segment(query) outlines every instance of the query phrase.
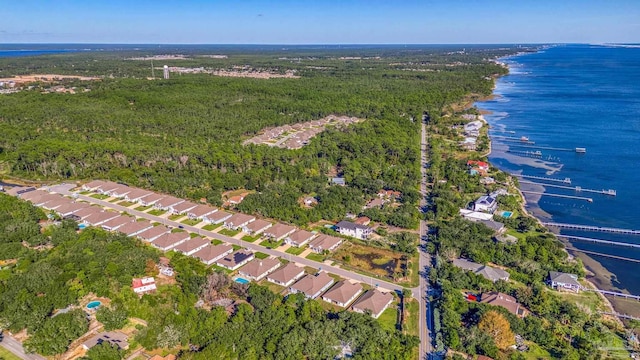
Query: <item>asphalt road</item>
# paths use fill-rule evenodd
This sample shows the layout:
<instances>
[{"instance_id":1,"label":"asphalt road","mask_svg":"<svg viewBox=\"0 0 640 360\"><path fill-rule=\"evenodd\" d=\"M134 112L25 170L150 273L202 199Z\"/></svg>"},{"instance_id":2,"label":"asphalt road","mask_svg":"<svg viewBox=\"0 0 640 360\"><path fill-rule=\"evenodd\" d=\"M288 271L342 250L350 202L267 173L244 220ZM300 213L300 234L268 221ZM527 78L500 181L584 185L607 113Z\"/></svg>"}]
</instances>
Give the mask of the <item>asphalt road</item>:
<instances>
[{"instance_id":1,"label":"asphalt road","mask_svg":"<svg viewBox=\"0 0 640 360\"><path fill-rule=\"evenodd\" d=\"M425 252L426 236L428 232L428 227L425 221L421 219L420 226L420 237L419 258L419 267L421 272L419 290L420 295L418 297L420 304L419 317L420 315L419 328L420 345L419 350L419 359L428 359L432 351L432 340L430 330L432 316L428 299L428 282L424 273L430 266L429 254ZM421 186L420 184L421 198L420 205L423 210L426 205L427 187L427 175L426 171L427 159L427 142L426 125L423 121L422 125L421 138Z\"/></svg>"},{"instance_id":2,"label":"asphalt road","mask_svg":"<svg viewBox=\"0 0 640 360\"><path fill-rule=\"evenodd\" d=\"M0 346L1 346L8 350L15 355L22 359L27 360L46 360L46 359L36 354L27 354L24 349L21 343L12 337L5 333L2 342L0 342Z\"/></svg>"},{"instance_id":3,"label":"asphalt road","mask_svg":"<svg viewBox=\"0 0 640 360\"><path fill-rule=\"evenodd\" d=\"M350 279L376 286L382 289L397 291L402 291L404 287L377 278L364 275L337 267L314 261L301 257L266 248L257 244L251 243L220 234L184 224L164 218L156 216L102 200L69 191L77 186L74 184L64 184L50 187L49 190L63 195L76 197L81 200L96 204L106 208L109 208L147 219L153 222L158 222L170 227L177 228L180 226L185 230L232 244L235 244L248 249L265 253L272 256L284 258L302 265L320 269L340 276L344 278ZM412 288L412 295L418 299L421 295L419 288Z\"/></svg>"}]
</instances>

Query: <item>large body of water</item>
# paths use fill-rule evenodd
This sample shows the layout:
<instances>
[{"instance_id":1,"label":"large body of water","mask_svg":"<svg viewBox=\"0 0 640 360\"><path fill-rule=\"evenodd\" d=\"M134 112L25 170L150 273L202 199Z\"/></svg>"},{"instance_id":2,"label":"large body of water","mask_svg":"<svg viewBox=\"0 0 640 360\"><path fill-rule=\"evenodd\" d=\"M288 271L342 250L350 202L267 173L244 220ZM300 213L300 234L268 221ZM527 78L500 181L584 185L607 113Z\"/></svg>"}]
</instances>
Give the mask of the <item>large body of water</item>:
<instances>
[{"instance_id":1,"label":"large body of water","mask_svg":"<svg viewBox=\"0 0 640 360\"><path fill-rule=\"evenodd\" d=\"M529 194L525 194L529 210L544 221L633 229L640 229L640 48L582 45L554 46L538 52L501 59L510 67L510 74L497 80L494 100L478 103L477 107L493 112L485 116L491 127L493 150L489 158L494 165L511 173L558 178L571 178L573 186L596 190L617 189L617 197L533 184L521 183L522 190L593 198L593 202ZM640 294L640 263L591 254L590 269L600 275L596 281L600 287L626 290L634 294ZM640 259L640 249L635 249L575 241L572 246L583 250L633 259ZM618 235L600 232L571 231L563 230L562 234L640 244L640 235ZM586 154L578 154L574 151L547 150L541 147L568 149L586 147ZM542 158L527 157L515 151L542 151ZM525 147L521 137L526 137L535 144ZM561 183L547 182L547 184L566 185ZM527 181L544 182L539 180L523 179Z\"/></svg>"}]
</instances>

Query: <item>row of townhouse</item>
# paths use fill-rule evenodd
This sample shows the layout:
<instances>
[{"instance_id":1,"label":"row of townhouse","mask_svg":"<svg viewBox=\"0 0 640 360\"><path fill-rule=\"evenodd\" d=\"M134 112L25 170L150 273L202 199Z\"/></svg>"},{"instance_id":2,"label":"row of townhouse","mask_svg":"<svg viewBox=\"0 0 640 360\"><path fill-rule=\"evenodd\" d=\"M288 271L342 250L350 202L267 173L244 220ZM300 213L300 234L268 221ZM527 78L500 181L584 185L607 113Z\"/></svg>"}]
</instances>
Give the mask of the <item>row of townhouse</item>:
<instances>
[{"instance_id":1,"label":"row of townhouse","mask_svg":"<svg viewBox=\"0 0 640 360\"><path fill-rule=\"evenodd\" d=\"M291 293L303 293L308 299L317 299L322 293L322 300L346 308L353 302L352 311L368 312L377 318L393 301L393 296L388 293L383 293L374 288L354 302L363 292L361 284L341 281L334 285L335 280L325 272L320 272L314 275L306 274L304 268L291 263L281 267L281 261L276 258L257 259L253 252L243 249L234 252L233 247L227 244L214 245L207 239L200 237L191 238L189 232L175 230L163 225L154 225L149 220L136 218L75 201L58 194L51 194L42 190L30 189L26 191L18 189L13 194L36 205L52 211L60 210L59 215L65 214L88 225L99 226L108 231L116 231L130 237L135 237L163 251L173 250L198 259L207 265L214 264L233 271L240 269L239 274L250 280L259 281L266 277L268 281L288 288ZM268 236L280 238L285 238L301 247L313 239L310 246L320 252L338 246L343 239L322 234L318 236L305 230L298 230L292 226L281 224L272 225L265 222L256 227L254 231L271 232ZM238 222L232 226L246 226L255 221L246 216L235 218Z\"/></svg>"}]
</instances>

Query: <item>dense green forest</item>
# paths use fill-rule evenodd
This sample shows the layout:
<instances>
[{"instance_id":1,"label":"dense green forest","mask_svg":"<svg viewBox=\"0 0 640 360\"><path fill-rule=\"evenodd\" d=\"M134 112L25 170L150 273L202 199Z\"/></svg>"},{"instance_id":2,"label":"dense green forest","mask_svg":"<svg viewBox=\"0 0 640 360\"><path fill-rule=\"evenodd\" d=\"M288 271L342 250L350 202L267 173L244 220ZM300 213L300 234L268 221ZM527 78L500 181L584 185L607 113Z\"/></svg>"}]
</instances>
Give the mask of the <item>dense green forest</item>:
<instances>
[{"instance_id":1,"label":"dense green forest","mask_svg":"<svg viewBox=\"0 0 640 360\"><path fill-rule=\"evenodd\" d=\"M175 76L169 80L147 81L148 62L123 60L132 54L70 54L32 58L0 60L1 73L8 75L31 71L103 76L116 74L84 85L91 88L91 92L74 94L43 94L35 90L0 96L0 171L20 178L55 180L106 178L197 199L204 197L219 205L221 191L242 188L259 191L247 198L242 210L301 224L321 219L340 220L348 211L358 213L369 199L381 188L401 191L409 205L383 217L389 224L409 228L417 226L416 192L419 175L418 162L418 123L424 111L438 114L470 94L489 95L493 84L491 77L506 70L483 59L505 51L483 49L463 54L453 52L451 48L417 50L363 50L367 60L341 60L334 54L314 52L310 55L288 53L231 55L226 59L193 58L174 62L179 66L209 66L219 68L248 64L260 68L296 69L301 79L224 78L201 74ZM332 113L368 119L343 131L329 130L314 138L311 144L297 151L262 146L243 146L241 141L268 127L318 119ZM344 176L350 189L344 190L327 187L328 176L332 171ZM306 194L317 194L319 205L312 209L302 209L295 200ZM283 56L303 59L298 61L282 60Z\"/></svg>"},{"instance_id":2,"label":"dense green forest","mask_svg":"<svg viewBox=\"0 0 640 360\"><path fill-rule=\"evenodd\" d=\"M473 355L480 354L495 358L525 359L531 358L586 359L609 358L627 353L623 350L616 353L616 345L620 350L625 333L617 323L603 319L593 304L601 304L601 300L594 294L585 294L571 298L564 297L556 291L551 291L545 284L549 271L561 271L585 276L582 262L570 259L562 243L521 209L521 199L516 196L498 196L500 207L519 214L510 219L498 218L518 237L515 243L496 241L492 230L482 224L464 220L458 214L458 210L479 196L500 187L513 189L513 183L505 174L492 167L491 174L501 183L486 187L479 184L479 177L470 175L465 161L477 158L477 154L464 153L452 145L450 127L459 120L454 117L429 125L429 142L430 166L428 170L429 182L433 184L429 199L430 206L426 215L432 224L428 251L434 255L435 265L429 273L430 282L438 291L433 300L436 307L434 314L437 347ZM503 308L464 299L466 293L477 294L490 291L498 291L512 296L533 314L522 319ZM451 260L461 257L483 264L489 263L505 267L510 275L509 281L492 282L483 277L453 266ZM514 344L514 334L521 335L530 350L523 353L508 348ZM500 332L509 335L505 338L485 328L488 322L494 324L501 323ZM603 345L608 343L609 349L602 349ZM454 358L463 358L457 353Z\"/></svg>"},{"instance_id":3,"label":"dense green forest","mask_svg":"<svg viewBox=\"0 0 640 360\"><path fill-rule=\"evenodd\" d=\"M320 359L332 358L343 344L350 344L356 359L411 359L418 340L397 331L383 330L377 322L368 315L345 312L326 312L318 301L306 301L302 295L292 295L285 299L258 285L239 285L223 273L214 272L195 259L178 254L170 254L172 267L176 270L176 284L161 285L157 293L140 298L130 289L131 277L158 273L152 265L158 261L158 251L136 240L97 229L87 229L78 233L74 222L48 225L40 232L41 211L20 200L0 194L0 245L4 247L17 243L26 250L5 254L2 258L13 260L0 271L0 328L16 333L25 328L29 337L25 344L26 350L46 355L56 355L66 351L71 342L85 333L89 324L84 312L78 305L82 298L96 296L109 299L109 304L100 308L95 315L106 331L131 326L128 319L137 318L147 322L147 326L135 325L135 337L129 340L150 350L160 348L183 349L181 359L292 359L297 358ZM87 359L123 358L127 353L105 345L87 352ZM229 298L237 302L230 315L223 306L195 307L198 299L210 299ZM22 240L33 238L45 247L23 246ZM24 229L19 238L14 235L16 229Z\"/></svg>"}]
</instances>

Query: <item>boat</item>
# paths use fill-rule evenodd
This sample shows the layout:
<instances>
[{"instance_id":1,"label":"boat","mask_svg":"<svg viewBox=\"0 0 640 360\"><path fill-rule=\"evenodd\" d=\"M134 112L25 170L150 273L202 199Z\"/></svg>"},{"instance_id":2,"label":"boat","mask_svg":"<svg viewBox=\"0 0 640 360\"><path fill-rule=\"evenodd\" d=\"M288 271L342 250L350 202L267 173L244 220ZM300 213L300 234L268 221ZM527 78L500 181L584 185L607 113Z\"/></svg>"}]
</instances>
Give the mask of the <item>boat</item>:
<instances>
[{"instance_id":1,"label":"boat","mask_svg":"<svg viewBox=\"0 0 640 360\"><path fill-rule=\"evenodd\" d=\"M519 139L524 142L530 141L529 140L529 138L525 136L523 136Z\"/></svg>"},{"instance_id":2,"label":"boat","mask_svg":"<svg viewBox=\"0 0 640 360\"><path fill-rule=\"evenodd\" d=\"M586 153L586 148L578 147L576 147L575 150L576 153Z\"/></svg>"}]
</instances>

